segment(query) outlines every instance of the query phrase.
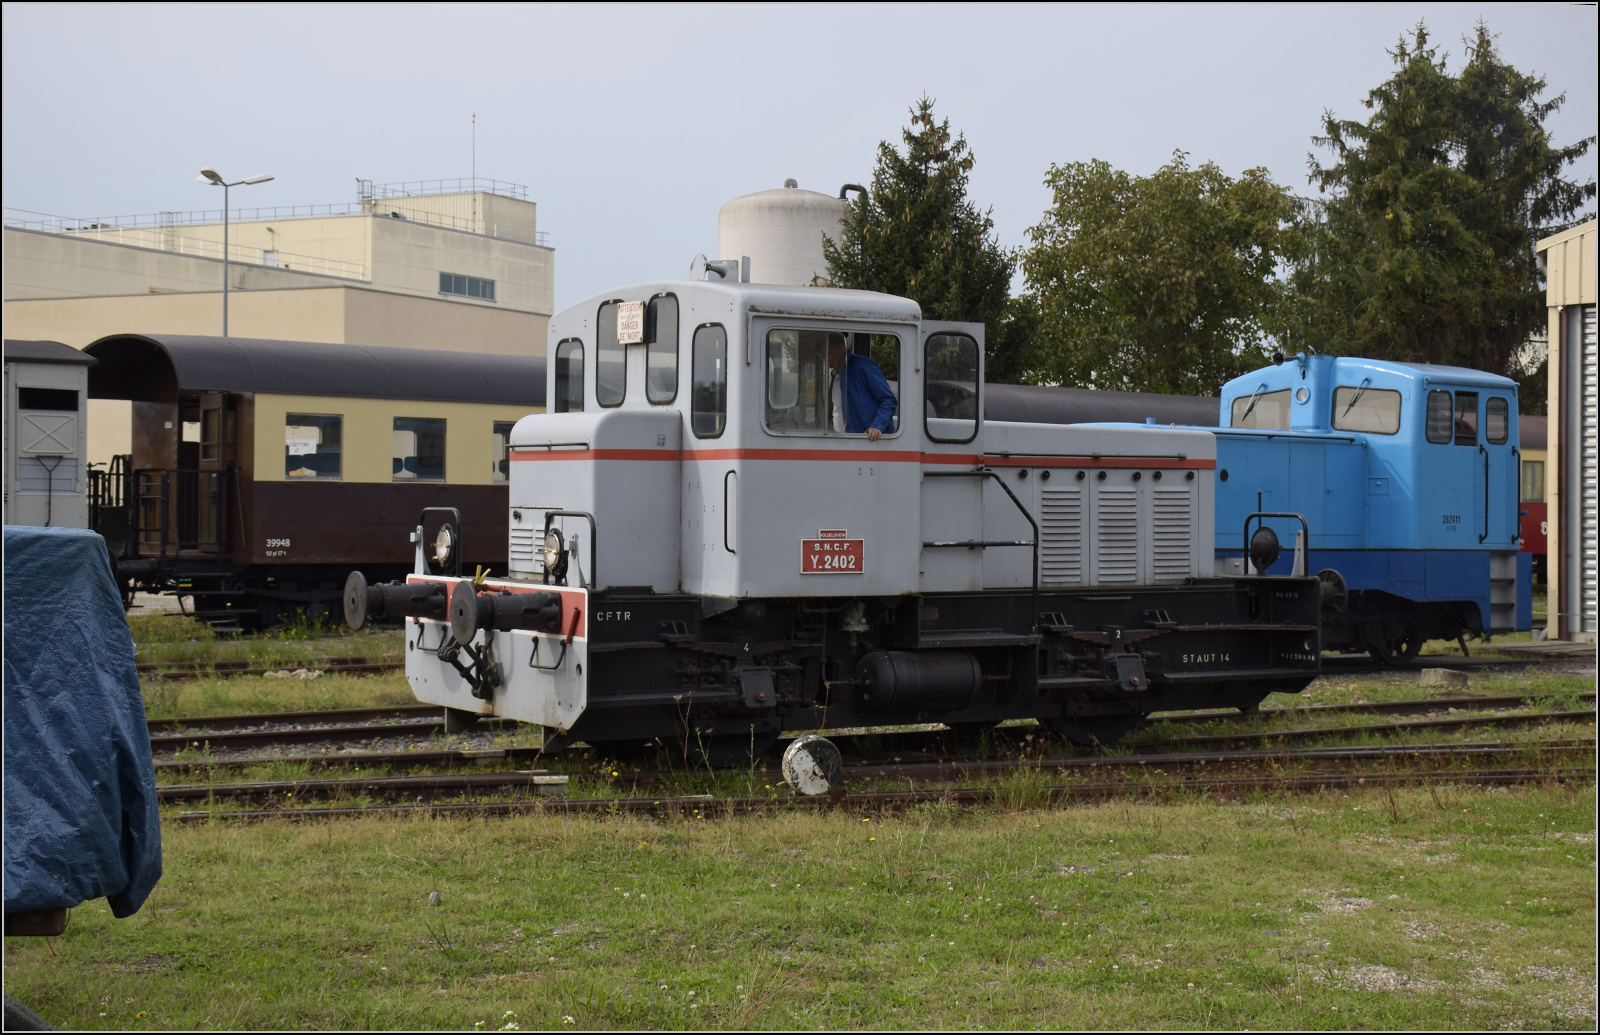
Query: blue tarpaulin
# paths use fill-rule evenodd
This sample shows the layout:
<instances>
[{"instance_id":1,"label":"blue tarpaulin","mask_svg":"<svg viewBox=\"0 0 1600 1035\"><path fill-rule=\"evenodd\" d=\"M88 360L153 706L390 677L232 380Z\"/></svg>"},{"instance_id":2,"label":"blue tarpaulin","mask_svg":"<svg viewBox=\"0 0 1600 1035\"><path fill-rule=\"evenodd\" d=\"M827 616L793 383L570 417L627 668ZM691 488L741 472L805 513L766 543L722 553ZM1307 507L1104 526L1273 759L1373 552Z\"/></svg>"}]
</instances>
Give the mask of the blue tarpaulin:
<instances>
[{"instance_id":1,"label":"blue tarpaulin","mask_svg":"<svg viewBox=\"0 0 1600 1035\"><path fill-rule=\"evenodd\" d=\"M138 910L161 876L160 830L150 743L130 632L103 539L89 530L8 526L4 527L4 792L5 912L72 908L87 900L106 896L114 916L128 917Z\"/></svg>"}]
</instances>

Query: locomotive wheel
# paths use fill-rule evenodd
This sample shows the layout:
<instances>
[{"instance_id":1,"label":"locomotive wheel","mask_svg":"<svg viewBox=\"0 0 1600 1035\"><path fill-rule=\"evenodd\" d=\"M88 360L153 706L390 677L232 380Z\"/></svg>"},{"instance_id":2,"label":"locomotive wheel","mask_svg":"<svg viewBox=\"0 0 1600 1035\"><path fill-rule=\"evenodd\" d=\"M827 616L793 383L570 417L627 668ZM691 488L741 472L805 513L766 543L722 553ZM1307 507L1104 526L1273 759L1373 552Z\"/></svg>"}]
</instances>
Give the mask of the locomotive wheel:
<instances>
[{"instance_id":1,"label":"locomotive wheel","mask_svg":"<svg viewBox=\"0 0 1600 1035\"><path fill-rule=\"evenodd\" d=\"M685 760L694 765L703 765L713 769L745 767L753 764L774 747L779 739L777 733L757 733L753 738L749 735L701 735L697 737L692 734L683 749Z\"/></svg>"},{"instance_id":2,"label":"locomotive wheel","mask_svg":"<svg viewBox=\"0 0 1600 1035\"><path fill-rule=\"evenodd\" d=\"M1084 717L1068 719L1043 719L1047 727L1074 744L1087 747L1100 746L1109 746L1134 729L1142 719L1141 715L1124 715Z\"/></svg>"},{"instance_id":3,"label":"locomotive wheel","mask_svg":"<svg viewBox=\"0 0 1600 1035\"><path fill-rule=\"evenodd\" d=\"M1368 651L1372 658L1384 665L1396 667L1406 664L1419 654L1423 644L1423 638L1411 622L1375 622L1365 625L1363 632Z\"/></svg>"}]
</instances>

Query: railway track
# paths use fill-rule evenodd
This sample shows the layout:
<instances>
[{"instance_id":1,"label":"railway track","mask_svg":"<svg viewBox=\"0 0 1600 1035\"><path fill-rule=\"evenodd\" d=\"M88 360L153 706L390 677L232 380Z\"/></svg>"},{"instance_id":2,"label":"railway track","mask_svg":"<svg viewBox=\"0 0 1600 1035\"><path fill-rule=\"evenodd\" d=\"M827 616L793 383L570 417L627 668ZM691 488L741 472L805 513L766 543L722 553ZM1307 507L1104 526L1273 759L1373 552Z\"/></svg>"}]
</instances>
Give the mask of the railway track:
<instances>
[{"instance_id":1,"label":"railway track","mask_svg":"<svg viewBox=\"0 0 1600 1035\"><path fill-rule=\"evenodd\" d=\"M630 813L702 818L773 813L789 809L817 809L840 807L871 811L890 811L925 802L944 801L971 807L1005 801L1004 788L979 787L844 794L824 798L676 796L599 799L541 798L537 800L408 805L191 811L178 814L179 822L332 819L406 815L479 817L534 812L551 814ZM1279 774L1249 777L1185 777L1161 782L1109 781L1057 784L1032 789L1031 797L1041 803L1060 804L1131 796L1148 800L1176 794L1216 794L1225 797L1254 792L1304 792L1450 784L1484 786L1593 781L1596 772L1591 765L1561 768L1449 769L1400 773L1319 773L1290 776Z\"/></svg>"},{"instance_id":2,"label":"railway track","mask_svg":"<svg viewBox=\"0 0 1600 1035\"><path fill-rule=\"evenodd\" d=\"M308 662L300 661L267 667L252 667L248 661L224 661L201 664L170 665L157 662L137 664L140 677L167 680L184 680L200 678L223 678L239 676L259 676L282 671L313 670L323 673L366 674L403 670L404 662L371 662L361 657L337 657L321 661Z\"/></svg>"},{"instance_id":3,"label":"railway track","mask_svg":"<svg viewBox=\"0 0 1600 1035\"><path fill-rule=\"evenodd\" d=\"M219 751L286 744L332 743L398 736L431 736L444 730L440 711L437 706L405 705L391 707L156 719L147 720L153 750L174 750L206 744ZM1163 724L1194 724L1262 718L1340 714L1408 715L1455 709L1464 711L1513 708L1548 699L1548 695L1513 695L1486 697L1460 695L1421 700L1263 709L1249 716L1234 710L1161 716L1149 719L1141 729ZM943 730L930 733L884 734L900 741L945 737ZM482 719L475 728L493 730L519 725L512 720ZM1593 701L1593 693L1578 698Z\"/></svg>"},{"instance_id":4,"label":"railway track","mask_svg":"<svg viewBox=\"0 0 1600 1035\"><path fill-rule=\"evenodd\" d=\"M1397 745L1373 747L1117 756L960 761L855 763L844 767L841 783L890 779L916 784L977 777L997 777L1025 771L1051 771L1063 777L1100 771L1140 771L1157 776L1207 767L1229 766L1237 770L1267 766L1336 769L1359 765L1521 758L1580 760L1593 755L1595 741L1588 739L1524 743L1514 742L1462 745ZM158 799L164 803L192 802L214 798L274 799L353 796L434 798L442 795L532 789L541 794L562 794L569 777L588 774L557 774L542 770L496 770L408 777L382 777L164 785L158 788ZM701 774L691 770L620 773L611 780L612 786L643 787ZM770 767L750 774L777 785L783 781L779 770Z\"/></svg>"},{"instance_id":5,"label":"railway track","mask_svg":"<svg viewBox=\"0 0 1600 1035\"><path fill-rule=\"evenodd\" d=\"M248 661L223 661L178 665L156 662L138 664L137 669L142 677L175 680L265 675L286 670L310 669L324 673L373 674L404 670L404 662L371 662L361 657L332 657L323 661L296 661L268 667L254 666ZM1402 673L1437 667L1468 671L1536 665L1559 659L1531 655L1517 658L1463 658L1451 656L1425 656L1401 666L1385 666L1366 657L1329 655L1323 658L1323 676L1355 675L1376 672Z\"/></svg>"}]
</instances>

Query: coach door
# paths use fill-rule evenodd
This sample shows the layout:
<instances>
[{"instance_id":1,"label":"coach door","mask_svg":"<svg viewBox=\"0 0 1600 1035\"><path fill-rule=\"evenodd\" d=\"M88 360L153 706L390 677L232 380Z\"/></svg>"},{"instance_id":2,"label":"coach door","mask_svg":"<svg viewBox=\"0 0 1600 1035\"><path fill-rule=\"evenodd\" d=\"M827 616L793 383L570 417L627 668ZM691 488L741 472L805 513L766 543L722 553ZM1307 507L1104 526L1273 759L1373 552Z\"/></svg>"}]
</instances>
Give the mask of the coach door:
<instances>
[{"instance_id":1,"label":"coach door","mask_svg":"<svg viewBox=\"0 0 1600 1035\"><path fill-rule=\"evenodd\" d=\"M194 474L188 478L193 495L194 547L204 552L224 552L228 539L231 494L230 481L236 431L231 399L222 393L205 393L199 396L198 442L194 446Z\"/></svg>"}]
</instances>

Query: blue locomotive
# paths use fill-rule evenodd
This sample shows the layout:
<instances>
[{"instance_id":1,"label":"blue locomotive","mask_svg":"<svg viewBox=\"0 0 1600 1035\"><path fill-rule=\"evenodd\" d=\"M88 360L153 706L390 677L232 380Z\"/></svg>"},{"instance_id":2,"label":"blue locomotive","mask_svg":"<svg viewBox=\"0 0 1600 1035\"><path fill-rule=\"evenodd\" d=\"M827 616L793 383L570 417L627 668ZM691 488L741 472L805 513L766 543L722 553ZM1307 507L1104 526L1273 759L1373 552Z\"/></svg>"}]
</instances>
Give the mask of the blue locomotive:
<instances>
[{"instance_id":1,"label":"blue locomotive","mask_svg":"<svg viewBox=\"0 0 1600 1035\"><path fill-rule=\"evenodd\" d=\"M1235 379L1222 387L1217 444L1215 543L1218 573L1318 574L1323 584L1323 649L1368 652L1391 665L1415 657L1425 639L1457 639L1531 628L1531 554L1519 554L1519 471L1516 382L1472 369L1303 354L1288 358L1277 355L1274 365Z\"/></svg>"}]
</instances>

